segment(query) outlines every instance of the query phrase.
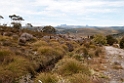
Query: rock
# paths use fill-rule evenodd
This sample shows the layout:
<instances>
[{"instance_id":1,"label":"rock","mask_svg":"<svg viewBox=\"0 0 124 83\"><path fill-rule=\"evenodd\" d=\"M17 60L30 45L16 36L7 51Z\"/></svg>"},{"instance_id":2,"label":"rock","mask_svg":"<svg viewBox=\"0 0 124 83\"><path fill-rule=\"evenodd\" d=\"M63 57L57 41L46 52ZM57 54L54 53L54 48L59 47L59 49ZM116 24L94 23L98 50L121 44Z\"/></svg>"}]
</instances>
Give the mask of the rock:
<instances>
[{"instance_id":1,"label":"rock","mask_svg":"<svg viewBox=\"0 0 124 83\"><path fill-rule=\"evenodd\" d=\"M21 38L25 38L27 42L28 41L30 40L33 39L33 35L32 35L28 33L23 33L21 36Z\"/></svg>"},{"instance_id":2,"label":"rock","mask_svg":"<svg viewBox=\"0 0 124 83\"><path fill-rule=\"evenodd\" d=\"M12 36L13 33L11 32L3 32L3 36Z\"/></svg>"},{"instance_id":3,"label":"rock","mask_svg":"<svg viewBox=\"0 0 124 83\"><path fill-rule=\"evenodd\" d=\"M26 38L22 37L20 37L19 40L20 43L26 43Z\"/></svg>"},{"instance_id":4,"label":"rock","mask_svg":"<svg viewBox=\"0 0 124 83\"><path fill-rule=\"evenodd\" d=\"M42 39L47 42L52 38L49 36L43 36Z\"/></svg>"},{"instance_id":5,"label":"rock","mask_svg":"<svg viewBox=\"0 0 124 83\"><path fill-rule=\"evenodd\" d=\"M28 33L23 33L19 39L18 40L19 44L21 45L25 45L26 42L34 39L33 35L32 35Z\"/></svg>"}]
</instances>

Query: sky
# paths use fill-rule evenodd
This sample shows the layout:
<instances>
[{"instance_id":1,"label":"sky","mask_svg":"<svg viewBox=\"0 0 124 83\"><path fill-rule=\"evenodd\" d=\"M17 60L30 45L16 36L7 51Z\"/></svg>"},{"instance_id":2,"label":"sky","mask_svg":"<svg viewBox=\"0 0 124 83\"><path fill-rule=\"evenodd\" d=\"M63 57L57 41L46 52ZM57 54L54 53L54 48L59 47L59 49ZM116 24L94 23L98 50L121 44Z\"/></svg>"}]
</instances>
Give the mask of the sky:
<instances>
[{"instance_id":1,"label":"sky","mask_svg":"<svg viewBox=\"0 0 124 83\"><path fill-rule=\"evenodd\" d=\"M0 16L1 14L4 18L5 19L0 19L0 22L3 23L9 24L11 21L11 20L9 17L9 15L11 15L15 14L21 16L25 19L22 23L24 26L26 23L30 23L35 26L50 25L55 26L63 24L72 25L78 25L101 26L123 26L124 24L124 0L0 0Z\"/></svg>"}]
</instances>

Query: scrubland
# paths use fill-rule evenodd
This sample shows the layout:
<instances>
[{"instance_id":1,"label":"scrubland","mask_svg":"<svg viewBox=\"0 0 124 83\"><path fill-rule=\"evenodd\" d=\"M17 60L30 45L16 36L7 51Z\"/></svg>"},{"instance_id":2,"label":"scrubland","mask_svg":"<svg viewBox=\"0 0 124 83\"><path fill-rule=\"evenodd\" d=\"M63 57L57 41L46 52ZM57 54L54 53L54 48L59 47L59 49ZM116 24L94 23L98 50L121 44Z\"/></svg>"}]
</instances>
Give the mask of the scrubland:
<instances>
[{"instance_id":1,"label":"scrubland","mask_svg":"<svg viewBox=\"0 0 124 83\"><path fill-rule=\"evenodd\" d=\"M20 29L22 30L15 29L8 27L0 27L0 34L1 32L0 39L0 83L103 83L104 81L102 80L107 79L109 78L99 71L107 69L101 64L106 63L105 58L105 50L102 44L96 44L93 39L87 38L81 43L77 42L79 41L74 41L73 39L67 40L67 38L61 36L56 34L45 34L41 32L33 31L26 29ZM19 41L20 36L24 33L28 33L32 35L34 36L30 40L24 41Z\"/></svg>"}]
</instances>

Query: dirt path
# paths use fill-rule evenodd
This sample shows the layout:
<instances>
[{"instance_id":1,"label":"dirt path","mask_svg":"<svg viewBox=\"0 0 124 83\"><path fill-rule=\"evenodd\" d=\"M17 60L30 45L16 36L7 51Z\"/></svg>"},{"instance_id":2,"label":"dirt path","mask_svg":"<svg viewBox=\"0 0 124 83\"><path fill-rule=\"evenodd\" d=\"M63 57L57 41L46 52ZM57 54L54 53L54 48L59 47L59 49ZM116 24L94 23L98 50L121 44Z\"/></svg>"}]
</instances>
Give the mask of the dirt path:
<instances>
[{"instance_id":1,"label":"dirt path","mask_svg":"<svg viewBox=\"0 0 124 83\"><path fill-rule=\"evenodd\" d=\"M106 75L109 79L104 83L124 83L124 50L116 48L110 46L106 46L104 47L106 52L106 58L105 56L106 60L106 63L103 65L106 66L106 70L103 70L104 75Z\"/></svg>"}]
</instances>

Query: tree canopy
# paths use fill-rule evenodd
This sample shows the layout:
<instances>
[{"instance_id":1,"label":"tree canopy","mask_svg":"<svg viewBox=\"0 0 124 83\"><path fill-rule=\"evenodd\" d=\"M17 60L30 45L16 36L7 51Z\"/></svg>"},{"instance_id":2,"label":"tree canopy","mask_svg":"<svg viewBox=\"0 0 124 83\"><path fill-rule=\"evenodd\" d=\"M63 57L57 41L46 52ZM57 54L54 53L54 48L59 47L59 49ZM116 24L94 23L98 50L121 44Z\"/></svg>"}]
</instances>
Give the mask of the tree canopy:
<instances>
[{"instance_id":1,"label":"tree canopy","mask_svg":"<svg viewBox=\"0 0 124 83\"><path fill-rule=\"evenodd\" d=\"M4 19L4 17L0 15L0 19Z\"/></svg>"},{"instance_id":2,"label":"tree canopy","mask_svg":"<svg viewBox=\"0 0 124 83\"><path fill-rule=\"evenodd\" d=\"M56 32L55 28L51 26L44 26L44 28L42 30L44 33L53 34L57 33Z\"/></svg>"},{"instance_id":3,"label":"tree canopy","mask_svg":"<svg viewBox=\"0 0 124 83\"><path fill-rule=\"evenodd\" d=\"M22 26L21 25L20 21L24 21L24 19L20 16L13 14L14 15L9 15L9 18L14 21L10 23L13 25L13 27L18 29Z\"/></svg>"},{"instance_id":4,"label":"tree canopy","mask_svg":"<svg viewBox=\"0 0 124 83\"><path fill-rule=\"evenodd\" d=\"M13 14L14 15L9 15L9 17L11 20L18 21L24 21L24 19L20 16Z\"/></svg>"}]
</instances>

